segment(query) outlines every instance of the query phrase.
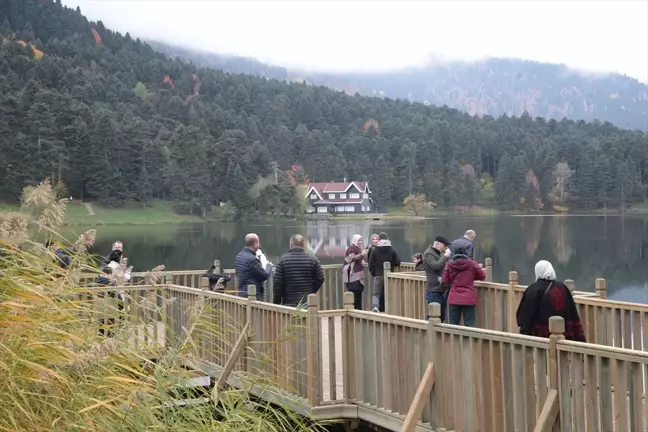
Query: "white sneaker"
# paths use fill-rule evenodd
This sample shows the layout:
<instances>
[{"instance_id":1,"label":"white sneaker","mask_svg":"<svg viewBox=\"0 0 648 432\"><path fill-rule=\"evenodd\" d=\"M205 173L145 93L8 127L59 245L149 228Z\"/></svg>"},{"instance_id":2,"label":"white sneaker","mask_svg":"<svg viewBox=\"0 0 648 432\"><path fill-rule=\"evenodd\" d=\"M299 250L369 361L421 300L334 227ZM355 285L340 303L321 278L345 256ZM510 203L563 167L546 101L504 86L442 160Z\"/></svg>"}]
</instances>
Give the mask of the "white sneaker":
<instances>
[{"instance_id":1,"label":"white sneaker","mask_svg":"<svg viewBox=\"0 0 648 432\"><path fill-rule=\"evenodd\" d=\"M379 309L374 307L372 310L372 312L377 313L379 313Z\"/></svg>"}]
</instances>

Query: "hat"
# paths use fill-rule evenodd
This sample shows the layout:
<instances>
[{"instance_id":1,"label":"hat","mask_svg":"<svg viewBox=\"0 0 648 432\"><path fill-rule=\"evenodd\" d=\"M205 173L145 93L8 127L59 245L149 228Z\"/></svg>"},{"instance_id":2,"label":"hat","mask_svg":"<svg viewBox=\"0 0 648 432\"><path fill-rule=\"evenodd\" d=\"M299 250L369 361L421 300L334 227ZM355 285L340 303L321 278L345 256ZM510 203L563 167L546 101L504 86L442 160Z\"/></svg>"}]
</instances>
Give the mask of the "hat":
<instances>
[{"instance_id":1,"label":"hat","mask_svg":"<svg viewBox=\"0 0 648 432\"><path fill-rule=\"evenodd\" d=\"M451 243L450 242L446 237L442 236L437 236L435 239L436 242L439 242L443 244L447 247L448 245L449 247Z\"/></svg>"},{"instance_id":2,"label":"hat","mask_svg":"<svg viewBox=\"0 0 648 432\"><path fill-rule=\"evenodd\" d=\"M454 251L454 256L456 257L458 256L467 257L467 252L466 248L462 246L458 246Z\"/></svg>"}]
</instances>

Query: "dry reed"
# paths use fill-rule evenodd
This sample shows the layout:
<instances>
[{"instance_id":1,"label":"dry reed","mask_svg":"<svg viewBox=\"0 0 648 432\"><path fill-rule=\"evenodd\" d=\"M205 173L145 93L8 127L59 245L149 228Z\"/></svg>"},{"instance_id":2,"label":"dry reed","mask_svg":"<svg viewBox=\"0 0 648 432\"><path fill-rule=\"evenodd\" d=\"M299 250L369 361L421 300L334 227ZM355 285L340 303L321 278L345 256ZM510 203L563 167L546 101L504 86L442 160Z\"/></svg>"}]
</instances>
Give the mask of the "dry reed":
<instances>
[{"instance_id":1,"label":"dry reed","mask_svg":"<svg viewBox=\"0 0 648 432\"><path fill-rule=\"evenodd\" d=\"M285 411L272 409L265 403L251 400L245 391L231 390L222 392L217 408L211 403L169 408L179 396L177 388L194 374L185 367L200 352L195 340L209 336L215 340L226 337L227 329L214 326L213 314L218 313L199 301L185 312L193 318L174 344L156 337L159 325L168 322L167 310L178 302L163 294L163 287L157 286L163 266L153 269L147 277L150 288L124 286L116 288L124 292L122 305L103 288L78 288L84 272L99 272L88 252L94 242L96 233L89 230L71 244L57 234L63 223L66 201L57 199L48 180L38 186L26 189L24 195L25 213L0 215L0 389L0 431L141 431L145 430L228 431L306 431L320 428ZM29 235L29 225L38 228L37 234L55 238L73 257L71 264L65 269L57 266L55 254ZM112 332L114 337L106 338L106 332ZM162 333L169 334L169 328L163 328Z\"/></svg>"}]
</instances>

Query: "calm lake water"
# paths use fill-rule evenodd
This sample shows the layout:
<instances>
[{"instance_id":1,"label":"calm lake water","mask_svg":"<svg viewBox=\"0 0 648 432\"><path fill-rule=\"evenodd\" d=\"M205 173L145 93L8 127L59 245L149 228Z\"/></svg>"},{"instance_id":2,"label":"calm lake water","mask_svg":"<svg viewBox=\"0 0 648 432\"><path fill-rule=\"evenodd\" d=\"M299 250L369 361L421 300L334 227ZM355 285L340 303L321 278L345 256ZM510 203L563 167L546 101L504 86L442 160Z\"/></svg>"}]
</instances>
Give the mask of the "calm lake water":
<instances>
[{"instance_id":1,"label":"calm lake water","mask_svg":"<svg viewBox=\"0 0 648 432\"><path fill-rule=\"evenodd\" d=\"M529 216L453 217L419 221L259 221L243 223L129 226L110 226L98 227L98 241L94 252L103 255L109 254L111 243L116 239L125 243L125 254L136 271L144 271L163 263L168 270L189 269L207 269L215 258L220 260L224 268L231 268L235 257L242 247L245 234L253 231L260 236L262 248L272 263L287 250L290 234L299 233L308 237L309 244L323 264L341 263L345 249L353 234L359 233L367 240L371 233L387 232L403 261L409 261L412 254L424 251L436 235L445 235L451 240L461 236L466 229L474 229L477 233L475 244L475 256L481 263L485 257L493 258L493 279L497 282L507 282L509 270L518 270L521 285L532 282L535 263L543 258L552 262L560 279L574 279L578 290L593 291L596 277L605 277L608 282L608 295L611 299L648 303L648 216Z\"/></svg>"}]
</instances>

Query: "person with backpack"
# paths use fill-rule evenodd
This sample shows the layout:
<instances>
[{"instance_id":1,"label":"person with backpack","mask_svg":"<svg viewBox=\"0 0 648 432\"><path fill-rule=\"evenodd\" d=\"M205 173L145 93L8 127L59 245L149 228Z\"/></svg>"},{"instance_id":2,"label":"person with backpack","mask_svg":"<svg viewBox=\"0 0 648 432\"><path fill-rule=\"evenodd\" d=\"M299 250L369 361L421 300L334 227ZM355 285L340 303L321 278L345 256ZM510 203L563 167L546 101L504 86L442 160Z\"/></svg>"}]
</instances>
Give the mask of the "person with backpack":
<instances>
[{"instance_id":1,"label":"person with backpack","mask_svg":"<svg viewBox=\"0 0 648 432\"><path fill-rule=\"evenodd\" d=\"M443 276L443 283L450 287L447 300L448 305L447 310L449 324L459 325L462 318L466 327L475 327L477 295L474 282L478 280L482 281L486 279L486 275L484 271L477 262L468 257L468 253L465 248L459 246L454 250L454 254L451 260L446 265Z\"/></svg>"},{"instance_id":2,"label":"person with backpack","mask_svg":"<svg viewBox=\"0 0 648 432\"><path fill-rule=\"evenodd\" d=\"M536 281L527 287L520 302L516 315L517 322L521 334L547 338L549 337L548 319L553 316L559 316L563 318L565 323L565 339L575 341L586 342L582 326L576 305L571 292L563 282L556 280L556 273L550 262L541 259L535 266L535 273Z\"/></svg>"}]
</instances>

